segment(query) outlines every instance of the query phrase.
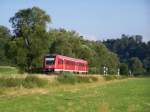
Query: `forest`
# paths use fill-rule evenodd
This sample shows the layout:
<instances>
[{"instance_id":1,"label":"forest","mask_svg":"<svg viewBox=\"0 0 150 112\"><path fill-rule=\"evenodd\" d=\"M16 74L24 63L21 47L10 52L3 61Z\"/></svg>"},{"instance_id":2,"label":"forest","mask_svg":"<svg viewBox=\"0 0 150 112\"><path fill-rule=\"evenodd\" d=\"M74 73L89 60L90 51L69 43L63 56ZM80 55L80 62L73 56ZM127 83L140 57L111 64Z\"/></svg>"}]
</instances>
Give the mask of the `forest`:
<instances>
[{"instance_id":1,"label":"forest","mask_svg":"<svg viewBox=\"0 0 150 112\"><path fill-rule=\"evenodd\" d=\"M13 31L9 31L11 30L5 26L0 25L0 66L13 66L18 67L21 72L30 72L32 68L37 68L42 67L43 61L43 57L47 54L59 54L81 59L87 60L89 64L89 73L98 74L103 74L103 68L104 66L108 67L108 74L117 74L119 68L121 75L127 75L131 74L136 76L141 75L150 75L150 41L146 42L142 41L142 35L132 35L122 34L120 38L116 39L109 39L104 41L98 40L97 41L87 40L86 37L80 35L77 31L73 31L67 30L63 28L55 29L57 28L48 28L48 26L52 21L51 17L44 10L37 7L31 7L33 8L22 9L15 13L14 16L9 19L10 24L11 23Z\"/></svg>"}]
</instances>

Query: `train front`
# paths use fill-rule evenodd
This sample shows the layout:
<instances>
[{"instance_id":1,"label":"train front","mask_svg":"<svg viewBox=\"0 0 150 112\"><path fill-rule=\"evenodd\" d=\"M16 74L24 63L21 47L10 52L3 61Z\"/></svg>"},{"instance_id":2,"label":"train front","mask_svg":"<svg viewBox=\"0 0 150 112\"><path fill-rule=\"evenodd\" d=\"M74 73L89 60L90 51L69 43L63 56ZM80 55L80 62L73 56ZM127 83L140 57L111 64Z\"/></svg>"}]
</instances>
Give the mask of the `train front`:
<instances>
[{"instance_id":1,"label":"train front","mask_svg":"<svg viewBox=\"0 0 150 112\"><path fill-rule=\"evenodd\" d=\"M55 66L55 57L57 56L51 55L47 55L46 57L45 55L44 62L43 66L44 72L48 73L49 72L54 72Z\"/></svg>"}]
</instances>

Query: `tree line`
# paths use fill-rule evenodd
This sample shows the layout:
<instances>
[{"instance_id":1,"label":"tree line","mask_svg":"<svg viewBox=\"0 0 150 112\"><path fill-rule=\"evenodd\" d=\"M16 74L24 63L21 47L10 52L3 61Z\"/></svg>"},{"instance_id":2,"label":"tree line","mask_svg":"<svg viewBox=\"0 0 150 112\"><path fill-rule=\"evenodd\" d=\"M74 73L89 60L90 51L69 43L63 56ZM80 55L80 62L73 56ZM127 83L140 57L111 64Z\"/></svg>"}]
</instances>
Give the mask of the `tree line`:
<instances>
[{"instance_id":1,"label":"tree line","mask_svg":"<svg viewBox=\"0 0 150 112\"><path fill-rule=\"evenodd\" d=\"M123 34L120 39L109 39L103 42L106 45L109 50L117 54L119 58L120 62L120 67L121 71L125 74L129 71L131 71L131 73L135 75L144 74L150 74L150 41L146 42L143 42L142 40L142 36L140 35L134 35L132 36Z\"/></svg>"},{"instance_id":2,"label":"tree line","mask_svg":"<svg viewBox=\"0 0 150 112\"><path fill-rule=\"evenodd\" d=\"M111 39L103 42L101 41L92 41L84 39L84 37L80 35L75 31L69 31L62 28L58 29L52 28L47 30L47 25L51 23L51 17L43 10L37 7L30 8L24 9L17 11L14 16L10 18L9 22L12 24L13 33L10 33L10 30L4 26L0 26L0 65L7 65L14 66L18 67L21 71L29 72L33 68L42 67L43 61L43 57L47 54L51 53L64 55L76 58L84 59L88 61L90 70L88 71L91 73L99 73L103 74L103 70L104 66L108 68L108 74L117 74L118 68L120 68L121 74L127 75L129 74L129 70L133 71L133 68L140 68L138 73L131 72L135 74L141 74L149 72L149 67L148 69L150 63L149 58L149 51L145 51L144 54L139 55L144 48L140 47L141 46L148 47L150 44L150 42L146 43L140 41L140 35L136 40L132 37L122 37L121 39L115 40ZM137 54L133 53L133 48L138 49L136 52ZM124 49L129 49L129 52L124 51ZM125 43L121 42L125 39ZM131 44L131 48L128 48L130 44ZM125 53L129 53L127 57Z\"/></svg>"}]
</instances>

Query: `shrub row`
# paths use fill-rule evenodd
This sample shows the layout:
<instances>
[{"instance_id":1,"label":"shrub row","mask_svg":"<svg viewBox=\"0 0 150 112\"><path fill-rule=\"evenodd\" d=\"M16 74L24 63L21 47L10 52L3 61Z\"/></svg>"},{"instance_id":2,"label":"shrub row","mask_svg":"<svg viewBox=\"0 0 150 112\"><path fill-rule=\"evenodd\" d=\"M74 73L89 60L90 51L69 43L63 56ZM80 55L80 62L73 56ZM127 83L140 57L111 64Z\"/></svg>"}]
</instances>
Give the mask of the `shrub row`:
<instances>
[{"instance_id":1,"label":"shrub row","mask_svg":"<svg viewBox=\"0 0 150 112\"><path fill-rule=\"evenodd\" d=\"M13 77L8 78L4 77L0 77L0 87L20 87L31 88L38 87L42 87L48 84L48 81L44 79L39 78L34 76L28 76L25 78L11 78Z\"/></svg>"},{"instance_id":2,"label":"shrub row","mask_svg":"<svg viewBox=\"0 0 150 112\"><path fill-rule=\"evenodd\" d=\"M127 78L127 76L123 76L111 75L106 75L108 76L103 76L106 81L117 79L122 79Z\"/></svg>"},{"instance_id":3,"label":"shrub row","mask_svg":"<svg viewBox=\"0 0 150 112\"><path fill-rule=\"evenodd\" d=\"M93 76L81 76L70 74L65 74L58 76L57 79L58 82L64 84L69 84L82 83L88 83L93 82L98 80L98 78Z\"/></svg>"}]
</instances>

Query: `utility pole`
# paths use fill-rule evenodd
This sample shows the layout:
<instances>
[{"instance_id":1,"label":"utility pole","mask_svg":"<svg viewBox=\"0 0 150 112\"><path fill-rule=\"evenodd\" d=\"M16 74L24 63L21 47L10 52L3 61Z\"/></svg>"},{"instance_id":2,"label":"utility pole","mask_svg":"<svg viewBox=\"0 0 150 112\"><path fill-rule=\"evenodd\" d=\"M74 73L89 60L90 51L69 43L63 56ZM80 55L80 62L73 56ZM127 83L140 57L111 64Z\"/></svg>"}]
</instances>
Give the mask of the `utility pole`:
<instances>
[{"instance_id":1,"label":"utility pole","mask_svg":"<svg viewBox=\"0 0 150 112\"><path fill-rule=\"evenodd\" d=\"M105 65L103 68L104 75L104 77L106 73L105 69Z\"/></svg>"},{"instance_id":2,"label":"utility pole","mask_svg":"<svg viewBox=\"0 0 150 112\"><path fill-rule=\"evenodd\" d=\"M120 75L120 69L118 67L117 73L119 77Z\"/></svg>"},{"instance_id":3,"label":"utility pole","mask_svg":"<svg viewBox=\"0 0 150 112\"><path fill-rule=\"evenodd\" d=\"M107 76L108 74L108 67L104 66L103 68L104 72L104 76Z\"/></svg>"},{"instance_id":4,"label":"utility pole","mask_svg":"<svg viewBox=\"0 0 150 112\"><path fill-rule=\"evenodd\" d=\"M132 76L132 73L130 69L129 72L129 76Z\"/></svg>"},{"instance_id":5,"label":"utility pole","mask_svg":"<svg viewBox=\"0 0 150 112\"><path fill-rule=\"evenodd\" d=\"M108 67L106 67L106 77L108 74Z\"/></svg>"}]
</instances>

